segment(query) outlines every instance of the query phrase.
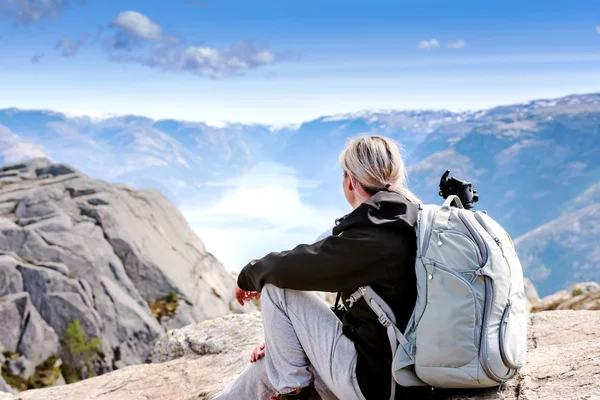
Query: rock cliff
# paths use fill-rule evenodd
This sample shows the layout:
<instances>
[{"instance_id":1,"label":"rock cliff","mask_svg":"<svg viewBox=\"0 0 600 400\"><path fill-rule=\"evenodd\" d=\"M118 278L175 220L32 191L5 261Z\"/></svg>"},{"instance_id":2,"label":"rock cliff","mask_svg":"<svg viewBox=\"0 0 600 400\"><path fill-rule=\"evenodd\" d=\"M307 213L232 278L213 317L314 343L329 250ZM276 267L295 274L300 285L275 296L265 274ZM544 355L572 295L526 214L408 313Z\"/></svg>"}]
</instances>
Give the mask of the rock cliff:
<instances>
[{"instance_id":1,"label":"rock cliff","mask_svg":"<svg viewBox=\"0 0 600 400\"><path fill-rule=\"evenodd\" d=\"M233 301L234 279L214 257L206 251L202 242L193 232L175 206L157 191L137 191L125 185L118 185L92 179L65 165L53 165L46 159L35 159L26 163L0 168L0 348L3 377L11 376L6 358L24 357L34 368L57 355L68 361L65 338L70 328L72 337L96 350L82 366L84 375L94 375L148 360L156 340L168 329L182 327L191 323L221 316L240 309ZM0 378L0 392L6 383ZM77 320L79 327L71 326Z\"/></svg>"},{"instance_id":2,"label":"rock cliff","mask_svg":"<svg viewBox=\"0 0 600 400\"><path fill-rule=\"evenodd\" d=\"M536 312L548 310L593 310L600 311L600 284L593 282L585 282L573 285L570 291L562 290L554 294L547 296L542 299L530 300L532 305L532 311Z\"/></svg>"},{"instance_id":3,"label":"rock cliff","mask_svg":"<svg viewBox=\"0 0 600 400\"><path fill-rule=\"evenodd\" d=\"M242 371L248 364L250 349L262 340L262 327L258 314L229 315L213 321L206 321L178 330L171 331L157 343L154 354L154 360L161 363L132 366L72 385L29 391L13 396L7 396L7 400L143 400L166 400L207 399ZM530 316L528 363L519 376L506 384L500 393L496 389L480 391L434 391L433 398L447 400L530 400L551 399L572 400L579 399L596 400L600 398L600 312L588 311L545 311Z\"/></svg>"}]
</instances>

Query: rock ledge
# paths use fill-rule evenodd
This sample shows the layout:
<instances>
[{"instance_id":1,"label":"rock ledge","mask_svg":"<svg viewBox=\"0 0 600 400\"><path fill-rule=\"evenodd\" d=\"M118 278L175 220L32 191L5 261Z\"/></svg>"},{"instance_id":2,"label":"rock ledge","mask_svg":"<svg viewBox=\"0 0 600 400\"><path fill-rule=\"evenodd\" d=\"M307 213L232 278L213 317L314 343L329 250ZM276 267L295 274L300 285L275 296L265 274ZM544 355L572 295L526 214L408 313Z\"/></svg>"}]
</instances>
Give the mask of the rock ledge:
<instances>
[{"instance_id":1,"label":"rock ledge","mask_svg":"<svg viewBox=\"0 0 600 400\"><path fill-rule=\"evenodd\" d=\"M156 346L154 356L157 361L171 360L166 362L133 366L72 385L25 392L6 399L15 400L167 400L208 399L211 394L217 392L247 366L250 349L262 339L262 328L257 314L231 316L169 332ZM501 393L496 390L451 392L437 390L434 398L448 400L529 400L551 399L572 400L579 399L600 400L600 312L588 311L548 311L534 314L530 318L528 363L519 377L506 384Z\"/></svg>"}]
</instances>

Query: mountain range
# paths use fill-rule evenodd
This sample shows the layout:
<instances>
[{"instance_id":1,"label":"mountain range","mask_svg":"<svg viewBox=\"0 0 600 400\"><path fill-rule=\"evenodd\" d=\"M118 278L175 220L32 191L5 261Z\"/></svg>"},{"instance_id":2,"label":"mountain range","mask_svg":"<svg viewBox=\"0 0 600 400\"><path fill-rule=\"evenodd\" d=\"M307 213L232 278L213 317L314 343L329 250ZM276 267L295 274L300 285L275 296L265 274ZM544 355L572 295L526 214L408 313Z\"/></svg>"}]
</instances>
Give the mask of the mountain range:
<instances>
[{"instance_id":1,"label":"mountain range","mask_svg":"<svg viewBox=\"0 0 600 400\"><path fill-rule=\"evenodd\" d=\"M425 202L441 202L437 194L440 176L448 168L453 176L471 181L481 197L476 208L487 210L514 238L527 276L531 278L542 296L584 280L600 281L600 212L600 94L583 94L497 107L487 110L460 112L437 110L417 110L411 111L377 110L323 117L294 126L271 126L258 124L210 123L151 119L134 115L100 119L70 116L50 111L0 109L0 163L16 162L30 157L47 156L55 162L65 162L96 178L129 184L137 188L157 188L177 205L193 203L198 210L209 209L231 192L231 184L267 161L270 169L288 168L292 177L300 182L299 191L302 200L317 208L347 208L339 191L341 174L337 159L348 138L368 133L388 135L401 143L406 154L411 189Z\"/></svg>"}]
</instances>

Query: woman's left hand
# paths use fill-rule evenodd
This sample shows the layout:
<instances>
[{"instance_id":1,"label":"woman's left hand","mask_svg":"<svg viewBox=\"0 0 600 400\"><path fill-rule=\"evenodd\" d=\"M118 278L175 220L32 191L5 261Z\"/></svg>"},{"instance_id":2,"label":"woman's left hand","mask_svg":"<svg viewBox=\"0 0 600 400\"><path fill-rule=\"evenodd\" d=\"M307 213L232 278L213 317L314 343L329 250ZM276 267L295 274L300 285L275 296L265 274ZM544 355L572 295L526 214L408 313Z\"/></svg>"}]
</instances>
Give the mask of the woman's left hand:
<instances>
[{"instance_id":1,"label":"woman's left hand","mask_svg":"<svg viewBox=\"0 0 600 400\"><path fill-rule=\"evenodd\" d=\"M247 302L252 300L256 300L260 299L260 292L251 291L247 291L243 290L238 287L236 287L235 294L235 298L240 305L243 306L245 301Z\"/></svg>"}]
</instances>

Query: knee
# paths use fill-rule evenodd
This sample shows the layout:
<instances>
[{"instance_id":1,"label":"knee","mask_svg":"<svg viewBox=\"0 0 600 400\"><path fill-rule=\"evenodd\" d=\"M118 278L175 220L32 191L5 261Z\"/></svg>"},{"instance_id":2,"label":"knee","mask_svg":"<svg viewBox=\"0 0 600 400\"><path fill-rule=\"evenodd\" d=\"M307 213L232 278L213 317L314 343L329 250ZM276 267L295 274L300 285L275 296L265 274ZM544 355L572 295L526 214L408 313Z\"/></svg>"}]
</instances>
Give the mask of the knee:
<instances>
[{"instance_id":1,"label":"knee","mask_svg":"<svg viewBox=\"0 0 600 400\"><path fill-rule=\"evenodd\" d=\"M272 284L268 283L269 284L265 284L262 289L261 294L267 294L278 293L284 290Z\"/></svg>"},{"instance_id":2,"label":"knee","mask_svg":"<svg viewBox=\"0 0 600 400\"><path fill-rule=\"evenodd\" d=\"M280 308L285 302L285 297L286 289L280 288L272 284L265 284L261 291L261 308L264 308L265 303L270 303L278 305Z\"/></svg>"},{"instance_id":3,"label":"knee","mask_svg":"<svg viewBox=\"0 0 600 400\"><path fill-rule=\"evenodd\" d=\"M285 289L280 288L272 284L265 284L262 289L261 292L261 299L265 298L266 297L270 299L276 299L284 297Z\"/></svg>"}]
</instances>

